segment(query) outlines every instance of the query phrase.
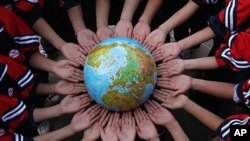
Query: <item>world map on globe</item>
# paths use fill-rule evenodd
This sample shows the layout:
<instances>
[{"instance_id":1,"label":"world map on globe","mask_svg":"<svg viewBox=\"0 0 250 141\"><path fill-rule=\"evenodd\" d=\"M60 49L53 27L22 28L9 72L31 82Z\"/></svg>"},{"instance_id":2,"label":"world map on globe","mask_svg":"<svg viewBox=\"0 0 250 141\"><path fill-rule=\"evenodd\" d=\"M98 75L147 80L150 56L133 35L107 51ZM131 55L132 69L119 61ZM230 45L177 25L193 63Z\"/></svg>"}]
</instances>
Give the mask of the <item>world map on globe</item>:
<instances>
[{"instance_id":1,"label":"world map on globe","mask_svg":"<svg viewBox=\"0 0 250 141\"><path fill-rule=\"evenodd\" d=\"M101 42L87 57L84 68L84 77L85 83L87 90L90 95L97 103L103 107L112 111L126 111L134 109L144 103L150 96L154 88L157 78L157 74L155 62L150 53L143 45L135 40L128 38L117 37L115 38L111 38Z\"/></svg>"}]
</instances>

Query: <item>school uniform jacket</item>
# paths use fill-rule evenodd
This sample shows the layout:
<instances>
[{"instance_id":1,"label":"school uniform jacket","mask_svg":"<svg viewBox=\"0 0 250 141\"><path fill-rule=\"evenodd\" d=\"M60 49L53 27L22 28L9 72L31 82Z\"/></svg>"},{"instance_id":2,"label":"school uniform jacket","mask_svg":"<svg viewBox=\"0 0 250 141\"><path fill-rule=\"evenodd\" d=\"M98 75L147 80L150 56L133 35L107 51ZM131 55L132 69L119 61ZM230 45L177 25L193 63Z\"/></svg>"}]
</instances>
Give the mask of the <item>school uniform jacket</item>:
<instances>
[{"instance_id":1,"label":"school uniform jacket","mask_svg":"<svg viewBox=\"0 0 250 141\"><path fill-rule=\"evenodd\" d=\"M14 97L22 99L31 99L35 98L35 91L37 84L35 83L35 79L33 74L30 69L21 64L16 62L10 58L6 56L0 55L0 94L4 95L8 97Z\"/></svg>"},{"instance_id":2,"label":"school uniform jacket","mask_svg":"<svg viewBox=\"0 0 250 141\"><path fill-rule=\"evenodd\" d=\"M217 129L217 135L218 135L226 141L230 141L231 140L230 137L230 126L235 125L250 125L250 116L246 114L238 114L230 116L229 117L225 119Z\"/></svg>"},{"instance_id":3,"label":"school uniform jacket","mask_svg":"<svg viewBox=\"0 0 250 141\"><path fill-rule=\"evenodd\" d=\"M23 101L20 100L15 98L11 98L1 95L0 96L0 140L3 141L31 141L34 139L26 137L25 137L21 134L19 132L28 128L30 127L28 126L35 126L32 115L33 111L33 108L32 108L28 110L26 106Z\"/></svg>"},{"instance_id":4,"label":"school uniform jacket","mask_svg":"<svg viewBox=\"0 0 250 141\"><path fill-rule=\"evenodd\" d=\"M20 63L28 65L29 64L28 62L30 57L34 52L38 51L39 43L39 36L36 35L21 18L14 13L0 6L0 54L7 56Z\"/></svg>"}]
</instances>

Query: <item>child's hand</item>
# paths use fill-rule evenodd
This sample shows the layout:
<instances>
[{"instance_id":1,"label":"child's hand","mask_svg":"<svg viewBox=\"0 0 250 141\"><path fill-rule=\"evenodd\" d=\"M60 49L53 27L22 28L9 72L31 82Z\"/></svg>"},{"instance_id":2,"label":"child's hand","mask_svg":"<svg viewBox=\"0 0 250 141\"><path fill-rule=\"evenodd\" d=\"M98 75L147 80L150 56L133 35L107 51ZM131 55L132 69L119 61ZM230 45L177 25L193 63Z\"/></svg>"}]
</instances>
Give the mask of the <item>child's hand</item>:
<instances>
[{"instance_id":1,"label":"child's hand","mask_svg":"<svg viewBox=\"0 0 250 141\"><path fill-rule=\"evenodd\" d=\"M148 114L150 118L154 123L159 125L166 126L170 123L171 123L176 120L175 119L171 113L166 109L161 106L160 104L155 101L152 101L148 100L148 102L144 105L146 109L148 112Z\"/></svg>"},{"instance_id":2,"label":"child's hand","mask_svg":"<svg viewBox=\"0 0 250 141\"><path fill-rule=\"evenodd\" d=\"M66 96L60 103L60 109L61 109L63 114L65 114L77 112L83 109L88 106L91 102L92 99L86 94L83 94L79 96Z\"/></svg>"},{"instance_id":3,"label":"child's hand","mask_svg":"<svg viewBox=\"0 0 250 141\"><path fill-rule=\"evenodd\" d=\"M181 50L181 48L179 44L177 43L179 42L175 42L171 43L167 43L162 45L156 48L158 49L154 50L152 54L155 60L155 61L159 61L163 60L165 62L171 60L175 58L180 54Z\"/></svg>"},{"instance_id":4,"label":"child's hand","mask_svg":"<svg viewBox=\"0 0 250 141\"><path fill-rule=\"evenodd\" d=\"M145 140L159 139L158 136L158 134L156 128L153 123L149 118L145 111L143 111L139 108L135 110L134 113L135 118L138 129L137 127L137 133L139 137Z\"/></svg>"},{"instance_id":5,"label":"child's hand","mask_svg":"<svg viewBox=\"0 0 250 141\"><path fill-rule=\"evenodd\" d=\"M109 119L110 115L111 114L107 111L109 110L103 109L102 108L101 114L100 112L101 118L97 121L91 126L84 131L84 135L83 136L82 141L94 141L100 138L101 135L100 130L99 128L104 127Z\"/></svg>"},{"instance_id":6,"label":"child's hand","mask_svg":"<svg viewBox=\"0 0 250 141\"><path fill-rule=\"evenodd\" d=\"M133 39L134 39L142 43L143 43L146 37L147 37L151 30L149 25L146 23L142 21L139 21L135 26L133 30Z\"/></svg>"},{"instance_id":7,"label":"child's hand","mask_svg":"<svg viewBox=\"0 0 250 141\"><path fill-rule=\"evenodd\" d=\"M99 119L101 115L99 114L101 110L100 106L96 105L94 105L84 112L83 110L75 114L72 120L71 119L70 127L73 132L76 133L85 129L88 128L88 127Z\"/></svg>"},{"instance_id":8,"label":"child's hand","mask_svg":"<svg viewBox=\"0 0 250 141\"><path fill-rule=\"evenodd\" d=\"M58 81L55 85L54 92L54 93L63 95L76 94L87 92L87 91L84 84L82 83L74 83L67 81L63 80Z\"/></svg>"},{"instance_id":9,"label":"child's hand","mask_svg":"<svg viewBox=\"0 0 250 141\"><path fill-rule=\"evenodd\" d=\"M131 38L132 36L133 27L131 21L125 20L120 20L117 24L115 28L115 36L118 37L124 37Z\"/></svg>"},{"instance_id":10,"label":"child's hand","mask_svg":"<svg viewBox=\"0 0 250 141\"><path fill-rule=\"evenodd\" d=\"M117 131L119 127L118 128L119 124L118 126L119 118L119 113L114 113L116 114L112 114L109 119L107 126L106 126L104 130L103 127L100 127L101 137L102 140L105 141L118 141Z\"/></svg>"},{"instance_id":11,"label":"child's hand","mask_svg":"<svg viewBox=\"0 0 250 141\"><path fill-rule=\"evenodd\" d=\"M172 59L174 60L170 60L170 61L159 64L157 70L157 75L161 75L160 76L164 75L168 77L172 77L170 76L181 74L184 70L185 69L184 62L182 59Z\"/></svg>"},{"instance_id":12,"label":"child's hand","mask_svg":"<svg viewBox=\"0 0 250 141\"><path fill-rule=\"evenodd\" d=\"M57 62L56 63L53 67L52 70L53 74L54 73L61 78L65 80L71 81L72 82L76 82L83 81L83 71L76 68L79 66L79 65L69 60L68 60L64 59L66 60L61 60Z\"/></svg>"},{"instance_id":13,"label":"child's hand","mask_svg":"<svg viewBox=\"0 0 250 141\"><path fill-rule=\"evenodd\" d=\"M186 92L191 88L192 80L193 79L189 76L185 75L177 75L175 76L174 76L170 78L164 76L160 78L158 78L157 86L164 88L173 90L174 92L172 93L174 96L185 93Z\"/></svg>"},{"instance_id":14,"label":"child's hand","mask_svg":"<svg viewBox=\"0 0 250 141\"><path fill-rule=\"evenodd\" d=\"M187 105L190 100L189 99L186 95L180 95L176 96L168 95L167 94L165 102L161 104L163 106L170 109L179 109L183 108Z\"/></svg>"},{"instance_id":15,"label":"child's hand","mask_svg":"<svg viewBox=\"0 0 250 141\"><path fill-rule=\"evenodd\" d=\"M135 121L134 117L133 117L131 112L124 112L122 115L122 117L120 121L120 128L118 128L118 130L117 134L120 141L133 141L135 140L136 132L135 125Z\"/></svg>"},{"instance_id":16,"label":"child's hand","mask_svg":"<svg viewBox=\"0 0 250 141\"><path fill-rule=\"evenodd\" d=\"M60 49L60 50L65 57L70 60L78 64L78 65L82 65L83 66L86 60L85 52L80 46L73 43L67 43L63 45Z\"/></svg>"},{"instance_id":17,"label":"child's hand","mask_svg":"<svg viewBox=\"0 0 250 141\"><path fill-rule=\"evenodd\" d=\"M151 52L156 49L156 48L161 46L161 45L165 43L166 35L166 33L160 29L159 28L153 31L148 35L143 43L144 46L150 50L150 52Z\"/></svg>"},{"instance_id":18,"label":"child's hand","mask_svg":"<svg viewBox=\"0 0 250 141\"><path fill-rule=\"evenodd\" d=\"M98 38L94 32L88 29L84 29L80 30L76 33L77 39L78 42L80 46L81 46L84 51L85 55L89 55L87 54L89 53L95 48L96 44L100 43L99 42L99 39Z\"/></svg>"},{"instance_id":19,"label":"child's hand","mask_svg":"<svg viewBox=\"0 0 250 141\"><path fill-rule=\"evenodd\" d=\"M109 27L105 26L104 27L100 27L98 28L96 33L99 40L101 41L105 40L114 36L114 33L113 32Z\"/></svg>"}]
</instances>

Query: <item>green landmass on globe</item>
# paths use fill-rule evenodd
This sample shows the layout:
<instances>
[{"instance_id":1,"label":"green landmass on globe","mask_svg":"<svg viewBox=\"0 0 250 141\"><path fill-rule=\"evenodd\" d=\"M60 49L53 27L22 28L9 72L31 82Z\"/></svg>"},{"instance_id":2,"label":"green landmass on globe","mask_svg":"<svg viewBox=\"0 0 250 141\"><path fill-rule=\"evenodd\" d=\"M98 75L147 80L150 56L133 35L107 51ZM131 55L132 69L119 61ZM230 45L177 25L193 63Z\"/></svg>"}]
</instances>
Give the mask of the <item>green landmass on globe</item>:
<instances>
[{"instance_id":1,"label":"green landmass on globe","mask_svg":"<svg viewBox=\"0 0 250 141\"><path fill-rule=\"evenodd\" d=\"M154 88L156 81L157 75L155 62L152 57L149 51L140 43L132 39L119 37L117 38L111 38L106 40L102 42L87 56L87 60L84 67L84 78L86 87L91 97L99 104L105 108L114 111L126 111L134 109L146 101L150 96Z\"/></svg>"}]
</instances>

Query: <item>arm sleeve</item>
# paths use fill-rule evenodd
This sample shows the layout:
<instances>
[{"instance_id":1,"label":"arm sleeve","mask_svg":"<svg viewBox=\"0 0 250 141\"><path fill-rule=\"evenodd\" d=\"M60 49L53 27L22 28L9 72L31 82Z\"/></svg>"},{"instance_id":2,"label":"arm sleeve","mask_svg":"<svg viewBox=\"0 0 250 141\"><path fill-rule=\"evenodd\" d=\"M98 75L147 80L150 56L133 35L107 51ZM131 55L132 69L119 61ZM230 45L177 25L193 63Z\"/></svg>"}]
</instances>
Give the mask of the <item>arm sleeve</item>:
<instances>
[{"instance_id":1,"label":"arm sleeve","mask_svg":"<svg viewBox=\"0 0 250 141\"><path fill-rule=\"evenodd\" d=\"M7 66L6 71L6 75L11 78L16 85L20 94L18 97L20 97L24 99L33 98L37 97L36 96L35 90L37 86L34 76L30 69L29 69L23 65L16 62L10 58L2 55L0 55L0 63L4 64ZM6 67L2 67L3 72L5 68Z\"/></svg>"},{"instance_id":2,"label":"arm sleeve","mask_svg":"<svg viewBox=\"0 0 250 141\"><path fill-rule=\"evenodd\" d=\"M20 0L15 6L16 13L23 19L31 26L41 17L41 11L43 4L43 0Z\"/></svg>"},{"instance_id":3,"label":"arm sleeve","mask_svg":"<svg viewBox=\"0 0 250 141\"><path fill-rule=\"evenodd\" d=\"M250 107L250 102L249 104L250 98L250 79L249 79L245 81L243 81L239 83L235 86L234 96L234 100L236 103L240 103L240 102L245 104L249 109Z\"/></svg>"},{"instance_id":4,"label":"arm sleeve","mask_svg":"<svg viewBox=\"0 0 250 141\"><path fill-rule=\"evenodd\" d=\"M9 39L5 41L7 43L3 44L4 43L0 42L1 48L1 50L7 50L4 52L0 51L8 56L10 56L10 51L14 49L18 49L20 53L19 52L18 56L13 57L13 59L19 62L24 62L28 64L28 61L30 57L33 53L37 52L39 48L39 36L35 34L29 26L18 16L15 13L11 12L0 6L0 23L3 28L0 36L4 39Z\"/></svg>"},{"instance_id":5,"label":"arm sleeve","mask_svg":"<svg viewBox=\"0 0 250 141\"><path fill-rule=\"evenodd\" d=\"M16 98L12 98L0 95L1 100L0 101L1 110L0 113L1 121L0 128L7 130L19 131L20 132L27 130L33 130L37 127L33 119L33 111L35 107L27 107L24 103L24 102Z\"/></svg>"},{"instance_id":6,"label":"arm sleeve","mask_svg":"<svg viewBox=\"0 0 250 141\"><path fill-rule=\"evenodd\" d=\"M230 125L250 125L250 116L246 114L236 114L238 115L233 115L224 120L221 125L217 128L216 133L226 141L230 141Z\"/></svg>"},{"instance_id":7,"label":"arm sleeve","mask_svg":"<svg viewBox=\"0 0 250 141\"><path fill-rule=\"evenodd\" d=\"M3 141L33 141L33 139L29 137L24 137L23 135L15 133L7 132L6 134L6 131L1 129L0 127L0 140Z\"/></svg>"},{"instance_id":8,"label":"arm sleeve","mask_svg":"<svg viewBox=\"0 0 250 141\"><path fill-rule=\"evenodd\" d=\"M220 40L221 42L228 34L228 33L223 23L220 21L218 16L212 16L210 17L209 18L209 26L213 31L215 34L216 38Z\"/></svg>"},{"instance_id":9,"label":"arm sleeve","mask_svg":"<svg viewBox=\"0 0 250 141\"><path fill-rule=\"evenodd\" d=\"M63 8L66 10L67 10L75 6L80 4L80 0L64 0Z\"/></svg>"},{"instance_id":10,"label":"arm sleeve","mask_svg":"<svg viewBox=\"0 0 250 141\"><path fill-rule=\"evenodd\" d=\"M250 47L250 40L248 40L250 37L250 28L248 29L247 29L243 32L238 33L236 32L235 34L231 35L229 39L227 44L222 44L219 50L217 50L216 55L216 59L218 63L220 66L227 65L232 69L235 71L247 70L250 69L250 53L249 55L250 50L249 45Z\"/></svg>"}]
</instances>

